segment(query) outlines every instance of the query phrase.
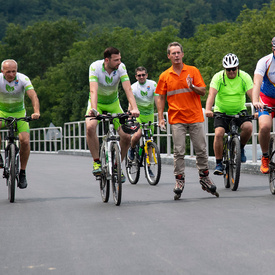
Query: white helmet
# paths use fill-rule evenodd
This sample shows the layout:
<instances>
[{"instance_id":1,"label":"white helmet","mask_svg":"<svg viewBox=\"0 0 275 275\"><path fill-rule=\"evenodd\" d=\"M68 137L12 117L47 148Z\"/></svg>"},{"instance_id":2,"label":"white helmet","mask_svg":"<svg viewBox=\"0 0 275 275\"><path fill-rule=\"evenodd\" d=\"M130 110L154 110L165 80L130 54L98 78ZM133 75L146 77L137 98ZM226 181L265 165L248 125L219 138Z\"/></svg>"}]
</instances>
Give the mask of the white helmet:
<instances>
[{"instance_id":1,"label":"white helmet","mask_svg":"<svg viewBox=\"0 0 275 275\"><path fill-rule=\"evenodd\" d=\"M230 53L226 55L225 55L223 59L223 67L226 68L231 68L236 67L240 64L239 63L238 57L234 54Z\"/></svg>"}]
</instances>

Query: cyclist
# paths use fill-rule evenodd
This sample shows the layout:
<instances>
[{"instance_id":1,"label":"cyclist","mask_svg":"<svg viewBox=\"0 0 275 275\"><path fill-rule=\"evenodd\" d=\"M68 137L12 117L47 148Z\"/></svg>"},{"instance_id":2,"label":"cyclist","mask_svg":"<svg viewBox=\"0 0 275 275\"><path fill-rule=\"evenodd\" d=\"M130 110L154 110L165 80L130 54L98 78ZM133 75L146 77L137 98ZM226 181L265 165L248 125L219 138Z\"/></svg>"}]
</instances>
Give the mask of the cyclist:
<instances>
[{"instance_id":1,"label":"cyclist","mask_svg":"<svg viewBox=\"0 0 275 275\"><path fill-rule=\"evenodd\" d=\"M6 59L1 63L0 84L0 117L10 117L10 116L18 118L26 116L26 112L24 104L24 97L26 93L31 100L34 112L31 116L33 119L37 119L40 117L40 113L39 100L31 82L29 78L25 75L21 73L17 72L18 66L16 61L11 59ZM20 145L20 170L18 187L22 189L27 188L26 171L27 164L30 153L30 148L29 123L22 121L18 121L18 130ZM3 168L3 160L0 154L0 167ZM0 120L0 127L6 126ZM1 145L1 135L0 137L0 147Z\"/></svg>"},{"instance_id":2,"label":"cyclist","mask_svg":"<svg viewBox=\"0 0 275 275\"><path fill-rule=\"evenodd\" d=\"M154 122L154 100L157 105L157 94L155 94L156 85L157 85L155 81L147 79L148 76L147 69L141 66L136 68L135 72L135 76L138 81L131 85L136 101L137 105L140 112L140 116L136 119L140 123L148 123L149 121ZM133 161L134 159L135 148L141 138L142 132L140 128L131 138L131 145L128 152L128 157L129 161ZM148 166L148 170L151 177L155 177L152 171ZM151 129L153 134L154 130L154 126L152 125ZM129 105L129 110L133 109Z\"/></svg>"},{"instance_id":3,"label":"cyclist","mask_svg":"<svg viewBox=\"0 0 275 275\"><path fill-rule=\"evenodd\" d=\"M245 105L246 101L246 93L252 101L252 95L253 81L249 74L239 69L239 60L237 56L231 52L224 56L222 63L224 68L224 69L215 74L212 79L210 85L209 94L206 103L205 115L208 117L213 117L212 107L215 100L214 112L221 113L225 113L228 115L235 115L239 113L248 114L247 109ZM230 118L215 118L214 121L215 134L214 141L214 150L216 161L216 167L214 171L214 175L223 175L223 170L224 168L222 163L223 147L223 137L225 133L229 131ZM252 133L252 124L251 119L244 117L240 117L237 123L241 130L240 136L241 146L241 162L246 162L246 159L244 147L250 138Z\"/></svg>"},{"instance_id":4,"label":"cyclist","mask_svg":"<svg viewBox=\"0 0 275 275\"><path fill-rule=\"evenodd\" d=\"M185 152L185 137L188 130L196 153L196 162L199 172L200 184L212 192L216 192L216 187L209 177L208 160L203 122L204 120L201 103L200 96L205 95L205 84L199 71L196 67L187 65L183 63L184 52L181 44L177 42L173 42L168 45L167 52L168 59L170 59L172 66L160 75L156 90L156 93L159 94L157 107L160 127L165 127L165 123L163 115L166 98L167 96L169 121L172 129L172 136L174 144L174 172L176 183L174 190L176 195L180 195L184 188L185 184L185 164L184 160Z\"/></svg>"},{"instance_id":5,"label":"cyclist","mask_svg":"<svg viewBox=\"0 0 275 275\"><path fill-rule=\"evenodd\" d=\"M272 53L263 57L258 61L254 74L254 84L252 96L253 96L253 104L256 110L259 110L258 118L259 124L259 135L258 137L262 152L261 164L260 171L265 174L269 173L269 165L268 146L270 138L270 134L272 123L272 119L274 116L274 112L270 116L268 112L263 110L263 106L267 104L270 108L275 106L275 37L273 37L271 42L272 48Z\"/></svg>"},{"instance_id":6,"label":"cyclist","mask_svg":"<svg viewBox=\"0 0 275 275\"><path fill-rule=\"evenodd\" d=\"M119 50L113 47L110 47L104 50L104 59L93 62L89 68L89 74L90 92L86 114L92 116L93 114L92 109L96 109L101 115L104 110L110 113L123 113L118 96L118 90L119 82L121 81L128 100L132 107L132 115L138 118L139 112L132 91L130 82L125 65L121 61L121 55ZM88 146L94 161L93 164L93 174L96 176L101 174L101 164L99 158L99 141L97 136L96 129L98 122L97 120L91 120L90 118L86 118L86 137ZM118 121L115 124L115 128L120 136L121 158L123 160L130 145L131 135L123 132ZM125 182L125 176L122 174L122 182Z\"/></svg>"}]
</instances>

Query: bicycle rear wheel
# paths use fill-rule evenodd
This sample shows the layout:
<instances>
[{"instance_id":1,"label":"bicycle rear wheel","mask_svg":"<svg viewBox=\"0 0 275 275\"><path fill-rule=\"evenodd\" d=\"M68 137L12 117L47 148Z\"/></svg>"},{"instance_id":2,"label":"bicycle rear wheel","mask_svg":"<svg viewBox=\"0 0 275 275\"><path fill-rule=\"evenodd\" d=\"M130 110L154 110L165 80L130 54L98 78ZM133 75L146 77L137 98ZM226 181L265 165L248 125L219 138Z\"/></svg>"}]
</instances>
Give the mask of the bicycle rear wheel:
<instances>
[{"instance_id":1,"label":"bicycle rear wheel","mask_svg":"<svg viewBox=\"0 0 275 275\"><path fill-rule=\"evenodd\" d=\"M8 189L8 198L11 203L13 203L15 199L15 191L16 171L15 154L15 144L10 144L9 150L8 155L9 153L8 160L8 169L9 173L7 181Z\"/></svg>"},{"instance_id":2,"label":"bicycle rear wheel","mask_svg":"<svg viewBox=\"0 0 275 275\"><path fill-rule=\"evenodd\" d=\"M145 175L147 180L150 185L157 185L159 181L161 174L161 161L160 152L158 147L155 142L154 142L151 141L147 143L147 153L149 153L147 156L145 154L144 163ZM150 152L152 152L151 156L150 156Z\"/></svg>"},{"instance_id":3,"label":"bicycle rear wheel","mask_svg":"<svg viewBox=\"0 0 275 275\"><path fill-rule=\"evenodd\" d=\"M104 142L103 142L101 147L100 156L102 170L100 182L100 189L102 200L102 201L106 203L109 201L110 186L110 182L111 181L107 180L107 166L108 164L106 162L107 158L105 150Z\"/></svg>"},{"instance_id":4,"label":"bicycle rear wheel","mask_svg":"<svg viewBox=\"0 0 275 275\"><path fill-rule=\"evenodd\" d=\"M133 161L129 161L127 155L125 158L125 164L126 172L128 179L131 184L135 184L138 182L140 175L140 165L138 157L138 152L139 151L135 150L135 157Z\"/></svg>"},{"instance_id":5,"label":"bicycle rear wheel","mask_svg":"<svg viewBox=\"0 0 275 275\"><path fill-rule=\"evenodd\" d=\"M270 190L273 195L275 194L275 152L274 137L272 137L270 138L269 147L269 159L270 157L269 166L269 184Z\"/></svg>"},{"instance_id":6,"label":"bicycle rear wheel","mask_svg":"<svg viewBox=\"0 0 275 275\"><path fill-rule=\"evenodd\" d=\"M116 143L112 143L111 147L112 161L112 182L113 198L116 205L119 206L121 202L122 191L121 174L122 174L121 163L120 151L118 146Z\"/></svg>"},{"instance_id":7,"label":"bicycle rear wheel","mask_svg":"<svg viewBox=\"0 0 275 275\"><path fill-rule=\"evenodd\" d=\"M239 138L235 136L232 140L231 142L230 159L229 163L230 187L232 191L236 191L238 188L240 176L241 160L241 155L240 142Z\"/></svg>"}]
</instances>

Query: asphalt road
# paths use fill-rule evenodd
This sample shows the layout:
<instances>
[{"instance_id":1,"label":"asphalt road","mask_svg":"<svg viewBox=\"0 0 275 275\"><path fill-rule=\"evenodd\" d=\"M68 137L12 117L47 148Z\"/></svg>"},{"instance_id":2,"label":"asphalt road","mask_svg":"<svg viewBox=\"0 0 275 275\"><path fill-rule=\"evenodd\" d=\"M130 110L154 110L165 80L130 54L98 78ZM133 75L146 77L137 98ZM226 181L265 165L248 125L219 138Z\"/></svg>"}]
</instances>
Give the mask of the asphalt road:
<instances>
[{"instance_id":1,"label":"asphalt road","mask_svg":"<svg viewBox=\"0 0 275 275\"><path fill-rule=\"evenodd\" d=\"M81 274L150 274L220 274L224 275L249 274L274 274L275 240L274 236L275 224L274 214L275 210L275 197L270 193L266 176L258 175L242 174L240 186L236 192L224 188L222 177L212 176L218 187L219 199L202 190L198 182L198 174L195 168L186 167L186 186L181 200L173 201L173 189L174 185L173 166L163 164L161 182L156 186L149 186L142 171L140 182L136 185L131 185L127 180L123 187L122 202L120 206L115 206L112 199L106 204L101 201L98 183L92 177L92 162L90 157L41 154L32 154L28 165L27 176L29 185L26 190L16 189L16 201L12 204L7 201L7 189L3 178L0 182L0 274L11 275L40 274L64 274L68 275Z\"/></svg>"}]
</instances>

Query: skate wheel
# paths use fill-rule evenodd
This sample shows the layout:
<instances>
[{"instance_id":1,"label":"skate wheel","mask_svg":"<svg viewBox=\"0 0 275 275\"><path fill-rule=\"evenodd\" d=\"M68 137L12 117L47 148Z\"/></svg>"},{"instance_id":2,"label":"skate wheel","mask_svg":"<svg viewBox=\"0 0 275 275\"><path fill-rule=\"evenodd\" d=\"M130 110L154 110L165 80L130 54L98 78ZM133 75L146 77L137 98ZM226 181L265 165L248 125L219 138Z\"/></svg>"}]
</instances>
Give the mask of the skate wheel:
<instances>
[{"instance_id":1,"label":"skate wheel","mask_svg":"<svg viewBox=\"0 0 275 275\"><path fill-rule=\"evenodd\" d=\"M181 194L175 194L174 196L174 200L179 200L181 196Z\"/></svg>"}]
</instances>

